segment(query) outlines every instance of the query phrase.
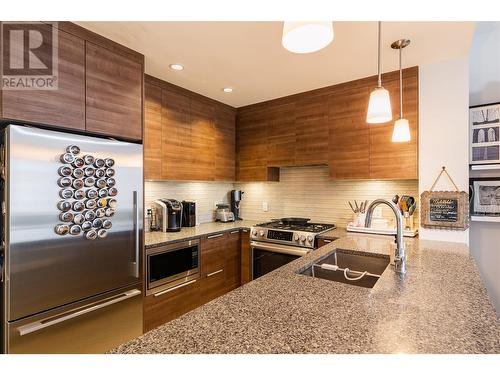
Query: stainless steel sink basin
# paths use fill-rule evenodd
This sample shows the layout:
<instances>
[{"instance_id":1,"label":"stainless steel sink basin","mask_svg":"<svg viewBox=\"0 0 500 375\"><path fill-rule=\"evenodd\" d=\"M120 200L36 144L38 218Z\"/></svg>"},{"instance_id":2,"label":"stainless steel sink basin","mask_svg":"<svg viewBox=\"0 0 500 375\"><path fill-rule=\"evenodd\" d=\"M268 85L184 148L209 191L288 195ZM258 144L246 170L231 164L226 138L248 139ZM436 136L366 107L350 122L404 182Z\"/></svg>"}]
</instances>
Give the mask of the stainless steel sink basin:
<instances>
[{"instance_id":1,"label":"stainless steel sink basin","mask_svg":"<svg viewBox=\"0 0 500 375\"><path fill-rule=\"evenodd\" d=\"M381 255L355 254L345 250L340 249L336 249L300 271L298 273L309 276L369 288L373 287L390 262L389 256Z\"/></svg>"}]
</instances>

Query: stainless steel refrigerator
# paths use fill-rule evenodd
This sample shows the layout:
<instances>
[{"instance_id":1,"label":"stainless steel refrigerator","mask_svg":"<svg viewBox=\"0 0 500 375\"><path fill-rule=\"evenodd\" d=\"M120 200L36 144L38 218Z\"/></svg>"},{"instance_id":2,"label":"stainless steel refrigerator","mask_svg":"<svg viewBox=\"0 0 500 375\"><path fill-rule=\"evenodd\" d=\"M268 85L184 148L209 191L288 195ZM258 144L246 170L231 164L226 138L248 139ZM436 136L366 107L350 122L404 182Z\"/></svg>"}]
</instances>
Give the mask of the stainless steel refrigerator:
<instances>
[{"instance_id":1,"label":"stainless steel refrigerator","mask_svg":"<svg viewBox=\"0 0 500 375\"><path fill-rule=\"evenodd\" d=\"M2 350L7 353L102 353L142 333L142 285L141 254L143 191L143 145L16 125L7 125L2 136L2 282Z\"/></svg>"}]
</instances>

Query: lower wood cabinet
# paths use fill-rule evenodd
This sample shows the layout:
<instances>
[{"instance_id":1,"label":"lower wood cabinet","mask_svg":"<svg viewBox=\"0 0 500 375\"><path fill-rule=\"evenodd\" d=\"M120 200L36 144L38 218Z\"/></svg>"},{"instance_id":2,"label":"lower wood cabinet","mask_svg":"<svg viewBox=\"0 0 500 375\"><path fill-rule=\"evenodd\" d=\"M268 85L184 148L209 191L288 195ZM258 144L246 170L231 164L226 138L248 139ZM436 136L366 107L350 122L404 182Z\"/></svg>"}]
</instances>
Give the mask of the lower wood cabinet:
<instances>
[{"instance_id":1,"label":"lower wood cabinet","mask_svg":"<svg viewBox=\"0 0 500 375\"><path fill-rule=\"evenodd\" d=\"M236 288L240 286L242 281L241 274L241 245L249 243L249 230L242 230L240 236L240 230L233 231L205 236L200 240L201 262L200 279L185 284L180 287L156 295L146 296L144 303L144 331L146 332L178 317Z\"/></svg>"},{"instance_id":2,"label":"lower wood cabinet","mask_svg":"<svg viewBox=\"0 0 500 375\"><path fill-rule=\"evenodd\" d=\"M152 295L148 296L144 299L144 332L148 331L180 316L194 309L202 304L200 282L198 279L193 282L187 283L181 287L156 296Z\"/></svg>"},{"instance_id":3,"label":"lower wood cabinet","mask_svg":"<svg viewBox=\"0 0 500 375\"><path fill-rule=\"evenodd\" d=\"M251 281L252 279L252 258L250 244L250 230L245 229L241 231L240 239L241 267L241 275L240 279L242 285Z\"/></svg>"},{"instance_id":4,"label":"lower wood cabinet","mask_svg":"<svg viewBox=\"0 0 500 375\"><path fill-rule=\"evenodd\" d=\"M332 242L333 242L333 240L327 239L318 239L317 246L319 248L328 244Z\"/></svg>"}]
</instances>

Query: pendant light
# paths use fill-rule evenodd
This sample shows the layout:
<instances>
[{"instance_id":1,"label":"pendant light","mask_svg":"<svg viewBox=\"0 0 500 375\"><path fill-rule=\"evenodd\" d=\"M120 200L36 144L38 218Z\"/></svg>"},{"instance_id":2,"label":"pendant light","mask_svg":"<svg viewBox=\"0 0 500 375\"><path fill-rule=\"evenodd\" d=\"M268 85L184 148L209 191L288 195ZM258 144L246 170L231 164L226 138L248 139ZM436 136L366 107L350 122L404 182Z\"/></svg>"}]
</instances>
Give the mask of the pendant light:
<instances>
[{"instance_id":1,"label":"pendant light","mask_svg":"<svg viewBox=\"0 0 500 375\"><path fill-rule=\"evenodd\" d=\"M396 41L391 44L391 48L399 50L399 67L400 89L400 114L399 119L395 122L393 132L392 138L392 142L407 142L411 140L411 138L408 120L403 118L403 91L402 68L402 49L410 44L410 40L406 39L401 39Z\"/></svg>"},{"instance_id":2,"label":"pendant light","mask_svg":"<svg viewBox=\"0 0 500 375\"><path fill-rule=\"evenodd\" d=\"M392 112L389 91L382 87L381 72L381 23L379 20L378 25L378 86L371 92L369 102L366 120L367 123L374 124L384 123L392 120Z\"/></svg>"},{"instance_id":3,"label":"pendant light","mask_svg":"<svg viewBox=\"0 0 500 375\"><path fill-rule=\"evenodd\" d=\"M283 47L291 52L301 54L314 52L322 49L332 42L334 38L333 23L331 22L284 22L283 26L282 43Z\"/></svg>"}]
</instances>

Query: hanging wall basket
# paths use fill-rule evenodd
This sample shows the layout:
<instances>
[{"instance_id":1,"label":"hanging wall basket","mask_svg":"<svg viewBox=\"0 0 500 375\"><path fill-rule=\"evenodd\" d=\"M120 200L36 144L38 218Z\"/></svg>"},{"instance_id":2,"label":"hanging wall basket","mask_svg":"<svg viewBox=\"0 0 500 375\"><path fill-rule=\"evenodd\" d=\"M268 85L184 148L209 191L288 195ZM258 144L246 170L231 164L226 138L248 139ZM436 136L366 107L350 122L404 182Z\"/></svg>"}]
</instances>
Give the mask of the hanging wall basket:
<instances>
[{"instance_id":1,"label":"hanging wall basket","mask_svg":"<svg viewBox=\"0 0 500 375\"><path fill-rule=\"evenodd\" d=\"M420 221L422 227L430 229L465 230L469 227L469 210L468 193L459 190L453 180L444 167L442 169L429 191L424 191L421 195L421 217ZM444 172L455 188L455 191L433 191L435 186Z\"/></svg>"}]
</instances>

